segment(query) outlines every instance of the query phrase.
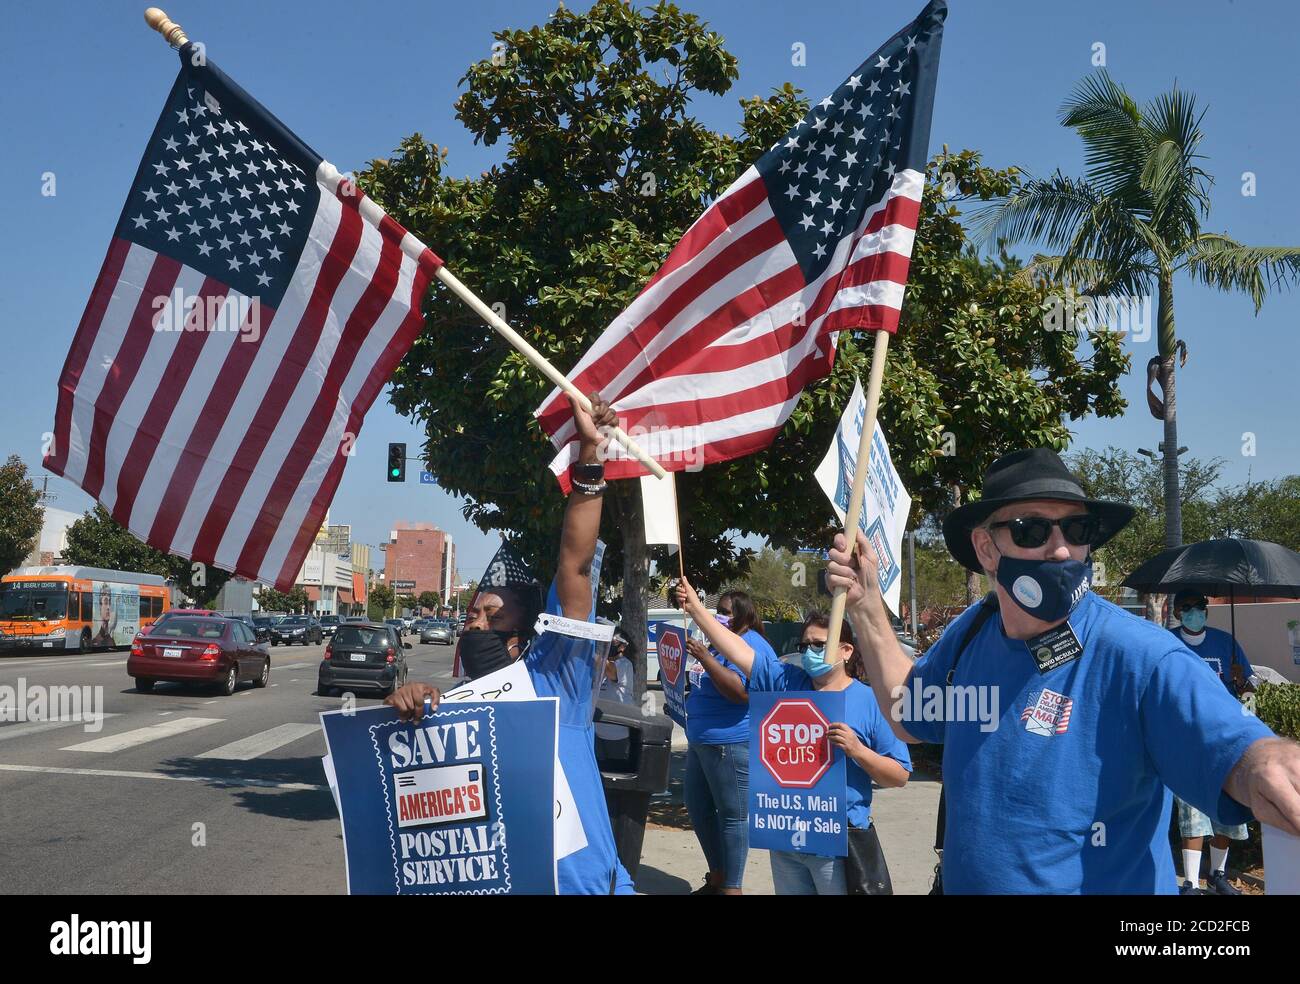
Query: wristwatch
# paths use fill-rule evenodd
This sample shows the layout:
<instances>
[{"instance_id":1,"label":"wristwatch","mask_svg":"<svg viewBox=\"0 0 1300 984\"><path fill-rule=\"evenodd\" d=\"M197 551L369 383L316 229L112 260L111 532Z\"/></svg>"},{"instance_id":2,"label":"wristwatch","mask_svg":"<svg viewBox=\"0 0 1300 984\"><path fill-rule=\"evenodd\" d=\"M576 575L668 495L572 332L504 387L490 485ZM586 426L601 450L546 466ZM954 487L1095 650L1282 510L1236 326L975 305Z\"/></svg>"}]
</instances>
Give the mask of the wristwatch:
<instances>
[{"instance_id":1,"label":"wristwatch","mask_svg":"<svg viewBox=\"0 0 1300 984\"><path fill-rule=\"evenodd\" d=\"M570 471L571 478L574 482L589 485L594 485L602 483L604 478L604 464L598 461L587 463L578 462L571 465Z\"/></svg>"}]
</instances>

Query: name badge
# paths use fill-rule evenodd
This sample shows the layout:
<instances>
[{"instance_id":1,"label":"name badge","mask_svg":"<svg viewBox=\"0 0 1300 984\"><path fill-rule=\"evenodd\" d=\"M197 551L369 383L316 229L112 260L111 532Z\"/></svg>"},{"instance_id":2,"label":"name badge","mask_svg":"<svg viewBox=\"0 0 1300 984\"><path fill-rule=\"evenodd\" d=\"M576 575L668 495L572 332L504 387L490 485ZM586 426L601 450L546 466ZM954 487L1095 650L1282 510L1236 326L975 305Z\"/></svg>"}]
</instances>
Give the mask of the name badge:
<instances>
[{"instance_id":1,"label":"name badge","mask_svg":"<svg viewBox=\"0 0 1300 984\"><path fill-rule=\"evenodd\" d=\"M1027 640L1026 643L1040 673L1045 674L1080 657L1084 651L1068 621L1060 626L1041 635Z\"/></svg>"}]
</instances>

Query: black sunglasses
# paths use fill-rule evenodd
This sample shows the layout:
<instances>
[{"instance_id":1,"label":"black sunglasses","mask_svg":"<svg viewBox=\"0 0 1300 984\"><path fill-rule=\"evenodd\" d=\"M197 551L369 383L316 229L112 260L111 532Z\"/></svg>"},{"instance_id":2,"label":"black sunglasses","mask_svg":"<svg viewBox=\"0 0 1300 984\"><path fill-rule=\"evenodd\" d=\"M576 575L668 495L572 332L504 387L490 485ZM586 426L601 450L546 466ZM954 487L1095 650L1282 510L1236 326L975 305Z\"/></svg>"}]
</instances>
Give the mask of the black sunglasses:
<instances>
[{"instance_id":1,"label":"black sunglasses","mask_svg":"<svg viewBox=\"0 0 1300 984\"><path fill-rule=\"evenodd\" d=\"M1053 527L1059 526L1066 541L1075 546L1094 546L1101 536L1102 525L1098 517L1091 514L1079 514L1056 519L1041 517L1021 517L989 524L989 529L1007 528L1013 543L1026 549L1040 547L1048 541Z\"/></svg>"}]
</instances>

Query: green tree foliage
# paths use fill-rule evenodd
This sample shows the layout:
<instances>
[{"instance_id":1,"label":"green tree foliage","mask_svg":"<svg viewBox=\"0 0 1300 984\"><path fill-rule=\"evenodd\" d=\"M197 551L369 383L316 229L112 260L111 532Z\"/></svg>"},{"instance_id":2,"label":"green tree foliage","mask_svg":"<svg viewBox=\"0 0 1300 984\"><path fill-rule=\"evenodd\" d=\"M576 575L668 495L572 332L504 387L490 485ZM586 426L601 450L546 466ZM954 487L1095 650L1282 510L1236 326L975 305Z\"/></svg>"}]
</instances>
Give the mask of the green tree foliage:
<instances>
[{"instance_id":1,"label":"green tree foliage","mask_svg":"<svg viewBox=\"0 0 1300 984\"><path fill-rule=\"evenodd\" d=\"M1186 542L1228 536L1266 540L1300 551L1300 476L1293 475L1266 482L1248 481L1239 485L1220 485L1222 460L1182 459L1179 485ZM1070 457L1070 464L1090 496L1128 502L1136 507L1135 517L1125 530L1099 551L1111 586L1117 585L1139 565L1164 549L1164 483L1161 463L1111 446L1104 451L1086 450Z\"/></svg>"},{"instance_id":2,"label":"green tree foliage","mask_svg":"<svg viewBox=\"0 0 1300 984\"><path fill-rule=\"evenodd\" d=\"M293 600L290 595L267 587L263 587L258 597L260 609L269 612L289 612L294 611Z\"/></svg>"},{"instance_id":3,"label":"green tree foliage","mask_svg":"<svg viewBox=\"0 0 1300 984\"><path fill-rule=\"evenodd\" d=\"M1110 587L1116 586L1141 564L1165 548L1164 476L1161 462L1113 446L1102 451L1088 450L1069 456L1068 463L1090 497L1125 502L1135 506L1135 516L1125 529L1098 552ZM1184 529L1188 543L1208 538L1214 533L1213 518L1216 488L1223 462L1184 457L1180 464L1180 491Z\"/></svg>"},{"instance_id":4,"label":"green tree foliage","mask_svg":"<svg viewBox=\"0 0 1300 984\"><path fill-rule=\"evenodd\" d=\"M43 510L40 504L40 494L27 475L26 466L18 455L11 455L0 468L0 573L7 573L20 565L37 544L43 521Z\"/></svg>"},{"instance_id":5,"label":"green tree foliage","mask_svg":"<svg viewBox=\"0 0 1300 984\"><path fill-rule=\"evenodd\" d=\"M68 528L65 556L69 563L125 571L156 574L169 578L201 608L211 605L231 575L226 571L162 552L146 544L114 520L102 506L98 504Z\"/></svg>"},{"instance_id":6,"label":"green tree foliage","mask_svg":"<svg viewBox=\"0 0 1300 984\"><path fill-rule=\"evenodd\" d=\"M420 593L418 600L419 606L424 609L436 610L441 604L440 596L436 592L430 591L425 591Z\"/></svg>"},{"instance_id":7,"label":"green tree foliage","mask_svg":"<svg viewBox=\"0 0 1300 984\"><path fill-rule=\"evenodd\" d=\"M390 158L373 161L358 177L364 190L447 260L449 267L559 368L569 369L636 295L699 213L806 112L809 103L788 83L768 96L743 99L737 135L713 132L689 114L692 97L724 94L738 75L737 63L705 23L667 3L642 11L615 0L598 0L583 14L560 7L542 27L496 32L500 54L468 67L457 116L485 146L506 141L502 162L473 178L447 174L446 152L413 133ZM969 495L995 456L1026 445L1067 446L1067 421L1091 413L1116 416L1124 405L1115 383L1128 364L1114 336L1043 331L1043 289L1024 279L1010 258L981 259L968 240L958 206L1010 194L1020 186L1017 173L986 168L975 151L937 157L926 190L901 330L891 352L880 413L898 466L916 499L918 513L949 508L954 485ZM563 503L545 468L554 451L531 415L551 385L454 296L435 289L423 306L428 326L395 373L391 398L398 411L419 418L426 431L423 459L442 487L466 498L465 516L483 529L507 530L544 580L552 574ZM731 531L763 535L779 547L826 544L833 517L812 476L857 378L868 375L870 342L844 334L832 377L807 389L772 449L677 478L686 563L702 587L714 589L740 575L753 552L735 545ZM649 578L637 484L621 483L607 492L604 525L606 581L622 566L623 618L639 634Z\"/></svg>"},{"instance_id":8,"label":"green tree foliage","mask_svg":"<svg viewBox=\"0 0 1300 984\"><path fill-rule=\"evenodd\" d=\"M808 553L796 554L785 548L777 549L766 547L751 558L747 574L726 587L746 591L754 601L762 618L769 621L800 620L811 610L829 608L829 598L818 594L818 574L827 564L818 554Z\"/></svg>"},{"instance_id":9,"label":"green tree foliage","mask_svg":"<svg viewBox=\"0 0 1300 984\"><path fill-rule=\"evenodd\" d=\"M371 587L368 597L368 617L381 620L391 616L394 598L394 594L391 588L383 584L376 584Z\"/></svg>"}]
</instances>

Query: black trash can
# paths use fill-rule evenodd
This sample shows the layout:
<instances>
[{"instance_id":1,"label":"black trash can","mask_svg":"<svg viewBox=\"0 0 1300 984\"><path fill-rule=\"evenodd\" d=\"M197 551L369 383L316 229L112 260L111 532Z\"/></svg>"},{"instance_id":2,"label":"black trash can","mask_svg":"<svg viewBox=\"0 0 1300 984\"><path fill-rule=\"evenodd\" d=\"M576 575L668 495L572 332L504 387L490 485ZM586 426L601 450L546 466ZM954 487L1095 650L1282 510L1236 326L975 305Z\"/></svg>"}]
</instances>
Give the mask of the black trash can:
<instances>
[{"instance_id":1,"label":"black trash can","mask_svg":"<svg viewBox=\"0 0 1300 984\"><path fill-rule=\"evenodd\" d=\"M606 800L619 858L631 877L635 879L641 856L649 804L652 794L668 790L673 720L662 714L643 716L640 706L598 699L594 718L597 722L623 726L629 729L628 759L621 761L603 761L598 757Z\"/></svg>"}]
</instances>

